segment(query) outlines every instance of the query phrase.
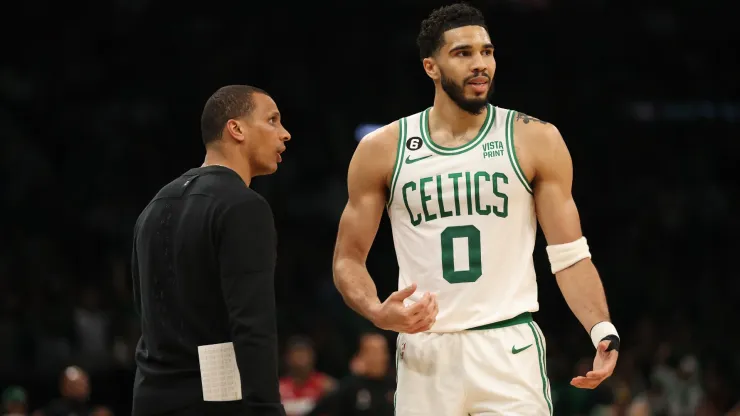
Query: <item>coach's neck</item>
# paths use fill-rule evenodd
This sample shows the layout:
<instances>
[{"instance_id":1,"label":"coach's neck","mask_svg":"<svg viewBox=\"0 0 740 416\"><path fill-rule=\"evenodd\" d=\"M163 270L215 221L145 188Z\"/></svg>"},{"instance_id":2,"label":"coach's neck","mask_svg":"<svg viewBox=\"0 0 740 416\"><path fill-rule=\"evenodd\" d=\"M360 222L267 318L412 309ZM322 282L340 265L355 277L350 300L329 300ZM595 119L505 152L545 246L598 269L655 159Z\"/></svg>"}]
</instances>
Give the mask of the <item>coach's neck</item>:
<instances>
[{"instance_id":1,"label":"coach's neck","mask_svg":"<svg viewBox=\"0 0 740 416\"><path fill-rule=\"evenodd\" d=\"M222 166L230 169L237 173L248 187L250 186L252 177L251 173L251 169L248 162L240 155L238 149L224 149L229 146L222 144L214 144L206 147L206 153L204 162L202 167L213 166Z\"/></svg>"}]
</instances>

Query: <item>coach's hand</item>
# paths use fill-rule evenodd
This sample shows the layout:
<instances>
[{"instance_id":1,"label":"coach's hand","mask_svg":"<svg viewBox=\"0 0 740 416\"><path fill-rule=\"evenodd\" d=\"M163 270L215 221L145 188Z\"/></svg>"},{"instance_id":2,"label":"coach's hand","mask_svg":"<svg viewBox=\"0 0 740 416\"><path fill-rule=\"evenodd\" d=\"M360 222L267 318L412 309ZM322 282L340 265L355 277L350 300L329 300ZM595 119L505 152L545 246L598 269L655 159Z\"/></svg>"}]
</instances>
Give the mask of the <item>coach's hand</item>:
<instances>
[{"instance_id":1,"label":"coach's hand","mask_svg":"<svg viewBox=\"0 0 740 416\"><path fill-rule=\"evenodd\" d=\"M614 350L606 351L611 341L601 341L598 345L596 354L593 365L593 370L588 372L585 376L579 376L572 379L571 384L576 387L586 389L594 389L613 373L618 357L618 351Z\"/></svg>"},{"instance_id":2,"label":"coach's hand","mask_svg":"<svg viewBox=\"0 0 740 416\"><path fill-rule=\"evenodd\" d=\"M377 309L374 314L373 323L381 329L410 334L426 331L435 323L438 310L436 295L427 292L419 301L408 307L404 305L404 300L410 296L415 292L417 287L415 283L399 291L392 293L382 304L378 305Z\"/></svg>"}]
</instances>

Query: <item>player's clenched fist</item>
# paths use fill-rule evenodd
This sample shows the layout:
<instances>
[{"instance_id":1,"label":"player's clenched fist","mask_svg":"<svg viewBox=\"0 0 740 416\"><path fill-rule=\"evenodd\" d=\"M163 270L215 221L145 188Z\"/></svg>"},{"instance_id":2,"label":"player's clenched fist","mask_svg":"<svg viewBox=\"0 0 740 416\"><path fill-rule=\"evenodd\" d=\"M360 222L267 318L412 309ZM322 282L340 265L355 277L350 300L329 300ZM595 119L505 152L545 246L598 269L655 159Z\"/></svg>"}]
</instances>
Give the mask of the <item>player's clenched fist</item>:
<instances>
[{"instance_id":1,"label":"player's clenched fist","mask_svg":"<svg viewBox=\"0 0 740 416\"><path fill-rule=\"evenodd\" d=\"M373 323L378 327L385 330L391 330L396 332L412 334L429 330L435 322L438 311L438 307L436 295L427 292L419 301L412 305L404 306L404 300L413 294L416 290L416 283L411 285L399 291L392 293L382 304L378 305L373 317Z\"/></svg>"}]
</instances>

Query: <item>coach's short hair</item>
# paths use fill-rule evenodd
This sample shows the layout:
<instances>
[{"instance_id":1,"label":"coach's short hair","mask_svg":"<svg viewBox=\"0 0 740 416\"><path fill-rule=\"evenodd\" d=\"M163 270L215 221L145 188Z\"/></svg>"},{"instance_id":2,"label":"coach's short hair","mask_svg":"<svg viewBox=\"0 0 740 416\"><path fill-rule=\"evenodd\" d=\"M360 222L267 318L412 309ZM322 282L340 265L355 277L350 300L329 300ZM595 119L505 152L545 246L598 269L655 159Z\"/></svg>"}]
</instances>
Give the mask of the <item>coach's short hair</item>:
<instances>
[{"instance_id":1,"label":"coach's short hair","mask_svg":"<svg viewBox=\"0 0 740 416\"><path fill-rule=\"evenodd\" d=\"M228 120L242 117L250 115L255 107L253 97L255 93L259 93L269 95L263 90L259 88L247 85L229 85L218 89L207 101L204 107L201 117L201 134L204 145L207 145L220 139L223 130Z\"/></svg>"},{"instance_id":2,"label":"coach's short hair","mask_svg":"<svg viewBox=\"0 0 740 416\"><path fill-rule=\"evenodd\" d=\"M433 11L421 24L421 28L417 38L417 44L419 48L420 56L422 60L432 56L439 51L444 42L444 33L449 30L465 26L480 26L488 30L483 15L479 9L465 3L458 3L439 8Z\"/></svg>"}]
</instances>

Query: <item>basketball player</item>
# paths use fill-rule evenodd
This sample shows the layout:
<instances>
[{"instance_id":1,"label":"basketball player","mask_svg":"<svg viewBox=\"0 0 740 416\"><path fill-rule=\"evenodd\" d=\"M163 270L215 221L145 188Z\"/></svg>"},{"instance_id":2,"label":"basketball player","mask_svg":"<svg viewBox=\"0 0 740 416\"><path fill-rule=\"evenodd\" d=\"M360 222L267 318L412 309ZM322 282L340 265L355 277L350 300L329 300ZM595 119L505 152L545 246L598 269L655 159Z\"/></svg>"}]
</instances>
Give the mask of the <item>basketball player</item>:
<instances>
[{"instance_id":1,"label":"basketball player","mask_svg":"<svg viewBox=\"0 0 740 416\"><path fill-rule=\"evenodd\" d=\"M349 200L340 221L334 259L335 283L349 306L381 328L397 331L397 416L515 415L545 415L553 413L546 367L546 342L531 313L538 310L537 286L532 257L538 219L548 242L547 253L559 286L571 310L590 334L596 353L593 370L572 380L572 386L593 389L612 373L618 356L619 336L611 323L603 288L582 232L577 208L571 195L572 161L560 132L550 123L487 103L495 70L494 50L482 14L470 5L458 4L437 9L422 23L418 41L424 70L436 86L433 107L389 124L366 136L359 144L348 169ZM390 217L399 270L399 290L381 302L364 263L385 207Z\"/></svg>"}]
</instances>

